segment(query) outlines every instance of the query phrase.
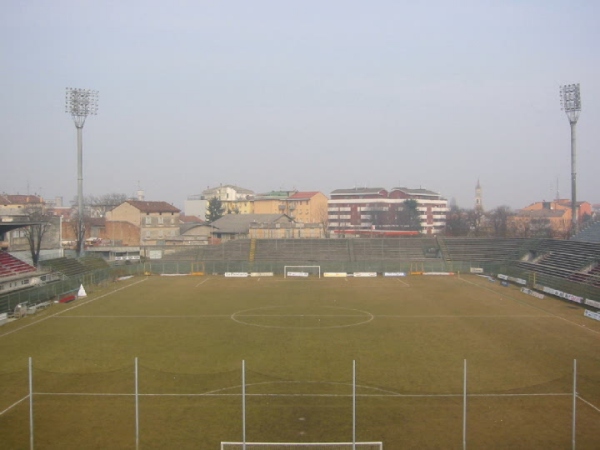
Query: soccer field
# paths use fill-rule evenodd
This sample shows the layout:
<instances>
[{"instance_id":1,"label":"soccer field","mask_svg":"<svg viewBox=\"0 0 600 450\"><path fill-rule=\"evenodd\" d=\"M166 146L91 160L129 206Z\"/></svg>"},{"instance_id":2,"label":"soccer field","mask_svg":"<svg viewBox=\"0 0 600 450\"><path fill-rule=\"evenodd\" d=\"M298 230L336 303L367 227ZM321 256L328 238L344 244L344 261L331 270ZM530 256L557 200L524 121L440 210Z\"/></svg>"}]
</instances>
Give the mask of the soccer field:
<instances>
[{"instance_id":1,"label":"soccer field","mask_svg":"<svg viewBox=\"0 0 600 450\"><path fill-rule=\"evenodd\" d=\"M309 278L139 277L116 283L72 304L58 305L0 328L0 448L30 448L30 410L33 417L33 446L40 449L135 449L137 428L140 449L219 449L221 441L242 441L245 399L245 434L248 442L351 442L355 432L357 441L381 441L385 449L462 449L464 436L467 449L571 449L574 429L577 449L598 449L600 426L600 322L584 317L582 308L552 298L538 299L478 276L448 277L414 276L403 278ZM30 397L28 357L32 357L32 403ZM353 401L357 419L353 428Z\"/></svg>"}]
</instances>

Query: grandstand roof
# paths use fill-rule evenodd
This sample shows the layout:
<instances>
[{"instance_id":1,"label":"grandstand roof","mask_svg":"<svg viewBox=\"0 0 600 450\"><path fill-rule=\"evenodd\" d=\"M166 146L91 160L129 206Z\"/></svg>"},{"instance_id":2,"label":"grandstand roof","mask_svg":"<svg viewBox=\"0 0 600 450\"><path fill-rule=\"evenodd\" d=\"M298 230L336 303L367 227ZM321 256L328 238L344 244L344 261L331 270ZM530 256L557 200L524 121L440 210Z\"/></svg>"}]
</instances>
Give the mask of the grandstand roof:
<instances>
[{"instance_id":1,"label":"grandstand roof","mask_svg":"<svg viewBox=\"0 0 600 450\"><path fill-rule=\"evenodd\" d=\"M172 205L164 201L141 201L129 200L124 203L128 203L136 208L142 212L149 213L158 213L162 212L175 213L180 213L180 210Z\"/></svg>"}]
</instances>

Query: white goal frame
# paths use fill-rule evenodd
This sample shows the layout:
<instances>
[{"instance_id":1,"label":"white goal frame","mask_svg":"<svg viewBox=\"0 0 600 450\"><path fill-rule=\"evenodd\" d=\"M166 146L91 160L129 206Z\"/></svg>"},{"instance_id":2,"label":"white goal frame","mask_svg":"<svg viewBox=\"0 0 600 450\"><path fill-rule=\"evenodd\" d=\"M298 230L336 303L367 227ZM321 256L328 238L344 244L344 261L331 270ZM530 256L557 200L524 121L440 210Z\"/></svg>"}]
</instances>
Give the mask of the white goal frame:
<instances>
[{"instance_id":1,"label":"white goal frame","mask_svg":"<svg viewBox=\"0 0 600 450\"><path fill-rule=\"evenodd\" d=\"M318 274L318 278L321 278L321 266L316 265L312 265L308 266L307 265L299 266L291 266L287 265L285 266L284 267L284 278L287 278L288 269L298 269L298 272L302 272L301 268L302 269L317 269Z\"/></svg>"},{"instance_id":2,"label":"white goal frame","mask_svg":"<svg viewBox=\"0 0 600 450\"><path fill-rule=\"evenodd\" d=\"M320 448L327 447L331 447L337 449L346 449L351 450L356 449L383 450L383 446L382 442L337 442L307 443L281 442L282 443L270 442L221 442L221 450L237 450L246 448L249 449L261 449L267 447L271 447L284 449L291 447L309 447L316 447Z\"/></svg>"}]
</instances>

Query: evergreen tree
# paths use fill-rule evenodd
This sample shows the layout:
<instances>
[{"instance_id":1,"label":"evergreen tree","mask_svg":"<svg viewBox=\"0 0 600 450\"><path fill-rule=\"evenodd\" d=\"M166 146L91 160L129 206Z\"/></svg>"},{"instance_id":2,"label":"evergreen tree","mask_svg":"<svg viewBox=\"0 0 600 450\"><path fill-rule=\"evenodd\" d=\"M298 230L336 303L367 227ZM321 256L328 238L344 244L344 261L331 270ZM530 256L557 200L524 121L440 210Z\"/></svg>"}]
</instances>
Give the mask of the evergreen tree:
<instances>
[{"instance_id":1,"label":"evergreen tree","mask_svg":"<svg viewBox=\"0 0 600 450\"><path fill-rule=\"evenodd\" d=\"M408 199L403 202L403 206L401 211L398 211L397 220L397 225L400 230L413 231L421 231L422 229L420 217L420 213L418 209L418 202L413 199Z\"/></svg>"},{"instance_id":2,"label":"evergreen tree","mask_svg":"<svg viewBox=\"0 0 600 450\"><path fill-rule=\"evenodd\" d=\"M217 220L223 216L225 209L222 204L222 202L216 197L214 197L209 200L207 210L205 216L206 222L211 223Z\"/></svg>"}]
</instances>

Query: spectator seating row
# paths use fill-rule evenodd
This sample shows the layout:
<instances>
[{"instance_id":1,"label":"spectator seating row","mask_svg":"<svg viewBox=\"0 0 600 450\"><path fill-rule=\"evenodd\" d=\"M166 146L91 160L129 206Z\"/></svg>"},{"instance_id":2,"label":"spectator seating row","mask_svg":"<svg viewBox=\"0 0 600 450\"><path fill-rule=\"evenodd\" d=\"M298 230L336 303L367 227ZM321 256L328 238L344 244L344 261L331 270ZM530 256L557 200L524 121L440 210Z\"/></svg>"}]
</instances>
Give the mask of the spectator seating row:
<instances>
[{"instance_id":1,"label":"spectator seating row","mask_svg":"<svg viewBox=\"0 0 600 450\"><path fill-rule=\"evenodd\" d=\"M268 239L266 240L257 240L254 259L256 261L280 261L284 262L303 261L349 261L349 252L346 240L330 239Z\"/></svg>"},{"instance_id":2,"label":"spectator seating row","mask_svg":"<svg viewBox=\"0 0 600 450\"><path fill-rule=\"evenodd\" d=\"M391 238L355 239L349 240L349 244L351 251L353 261L410 261L419 262L439 257L438 245L434 237L412 237L408 238Z\"/></svg>"},{"instance_id":3,"label":"spectator seating row","mask_svg":"<svg viewBox=\"0 0 600 450\"><path fill-rule=\"evenodd\" d=\"M0 277L8 277L36 271L35 267L28 264L6 252L2 251L0 254Z\"/></svg>"},{"instance_id":4,"label":"spectator seating row","mask_svg":"<svg viewBox=\"0 0 600 450\"><path fill-rule=\"evenodd\" d=\"M485 238L447 238L439 237L438 240L442 251L443 257L446 262L501 262L518 260L526 251L532 240L516 238L507 239Z\"/></svg>"},{"instance_id":5,"label":"spectator seating row","mask_svg":"<svg viewBox=\"0 0 600 450\"><path fill-rule=\"evenodd\" d=\"M584 229L580 231L577 235L572 238L572 240L579 241L600 243L600 220L596 221L588 224L587 223Z\"/></svg>"},{"instance_id":6,"label":"spectator seating row","mask_svg":"<svg viewBox=\"0 0 600 450\"><path fill-rule=\"evenodd\" d=\"M600 286L600 243L566 240L560 240L542 239L529 246L528 261L524 258L516 263L518 268L567 279L573 281Z\"/></svg>"},{"instance_id":7,"label":"spectator seating row","mask_svg":"<svg viewBox=\"0 0 600 450\"><path fill-rule=\"evenodd\" d=\"M87 272L93 270L93 268L88 267L78 260L72 258L62 257L59 258L48 260L43 261L40 263L43 268L51 270L53 272L59 272L67 276L72 276L82 274Z\"/></svg>"}]
</instances>

